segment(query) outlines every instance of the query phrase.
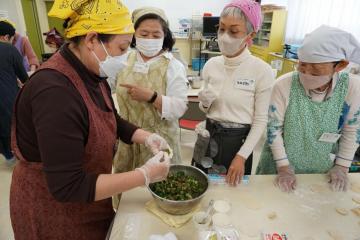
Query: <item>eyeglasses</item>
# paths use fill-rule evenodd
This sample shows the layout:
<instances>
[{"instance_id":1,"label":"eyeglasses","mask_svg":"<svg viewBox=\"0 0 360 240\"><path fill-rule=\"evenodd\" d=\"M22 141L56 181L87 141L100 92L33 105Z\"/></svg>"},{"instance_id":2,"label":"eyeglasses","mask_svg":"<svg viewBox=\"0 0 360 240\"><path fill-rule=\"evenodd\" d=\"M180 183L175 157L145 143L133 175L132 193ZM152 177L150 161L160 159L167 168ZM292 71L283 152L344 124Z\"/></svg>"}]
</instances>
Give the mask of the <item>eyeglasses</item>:
<instances>
[{"instance_id":1,"label":"eyeglasses","mask_svg":"<svg viewBox=\"0 0 360 240\"><path fill-rule=\"evenodd\" d=\"M311 73L311 75L317 76L326 75L329 73L329 69L330 70L328 65L324 65L323 63L305 63L299 62L293 66L295 71L306 73L307 71ZM339 61L337 62L333 62L334 65L331 67L334 68L341 62Z\"/></svg>"}]
</instances>

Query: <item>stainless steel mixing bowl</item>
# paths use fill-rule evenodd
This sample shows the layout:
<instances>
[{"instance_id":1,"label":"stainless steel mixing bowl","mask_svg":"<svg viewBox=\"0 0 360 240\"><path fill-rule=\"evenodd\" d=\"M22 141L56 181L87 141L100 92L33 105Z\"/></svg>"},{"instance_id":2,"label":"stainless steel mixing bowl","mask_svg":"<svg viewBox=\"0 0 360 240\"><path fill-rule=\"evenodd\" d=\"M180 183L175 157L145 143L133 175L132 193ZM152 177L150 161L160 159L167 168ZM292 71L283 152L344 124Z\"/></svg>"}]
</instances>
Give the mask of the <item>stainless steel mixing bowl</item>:
<instances>
[{"instance_id":1,"label":"stainless steel mixing bowl","mask_svg":"<svg viewBox=\"0 0 360 240\"><path fill-rule=\"evenodd\" d=\"M148 188L154 198L156 203L161 209L170 214L177 215L183 215L188 213L195 209L198 205L205 194L209 186L209 181L207 176L204 172L197 168L192 166L186 165L170 165L170 172L172 173L182 171L188 176L192 176L198 181L205 186L205 190L201 195L196 198L190 200L180 201L169 200L161 197L154 193L151 189L151 187Z\"/></svg>"}]
</instances>

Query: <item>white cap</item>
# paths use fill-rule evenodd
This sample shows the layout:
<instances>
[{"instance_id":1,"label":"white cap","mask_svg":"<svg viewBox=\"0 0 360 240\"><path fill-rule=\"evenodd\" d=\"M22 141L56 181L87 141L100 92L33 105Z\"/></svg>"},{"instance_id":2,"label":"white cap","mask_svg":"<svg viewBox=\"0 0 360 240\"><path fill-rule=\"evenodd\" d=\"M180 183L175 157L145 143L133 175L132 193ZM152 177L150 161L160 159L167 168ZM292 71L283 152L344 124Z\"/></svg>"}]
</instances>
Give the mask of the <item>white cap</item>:
<instances>
[{"instance_id":1,"label":"white cap","mask_svg":"<svg viewBox=\"0 0 360 240\"><path fill-rule=\"evenodd\" d=\"M357 40L352 34L337 28L332 27L323 25L318 28L309 34L305 36L302 46L298 49L298 57L301 62L313 63L317 63L334 62L344 60L360 64L360 44Z\"/></svg>"},{"instance_id":2,"label":"white cap","mask_svg":"<svg viewBox=\"0 0 360 240\"><path fill-rule=\"evenodd\" d=\"M143 16L149 14L153 14L157 15L165 21L168 26L169 24L169 22L167 17L165 13L162 9L154 7L140 7L142 8L135 9L132 14L132 19L134 24Z\"/></svg>"}]
</instances>

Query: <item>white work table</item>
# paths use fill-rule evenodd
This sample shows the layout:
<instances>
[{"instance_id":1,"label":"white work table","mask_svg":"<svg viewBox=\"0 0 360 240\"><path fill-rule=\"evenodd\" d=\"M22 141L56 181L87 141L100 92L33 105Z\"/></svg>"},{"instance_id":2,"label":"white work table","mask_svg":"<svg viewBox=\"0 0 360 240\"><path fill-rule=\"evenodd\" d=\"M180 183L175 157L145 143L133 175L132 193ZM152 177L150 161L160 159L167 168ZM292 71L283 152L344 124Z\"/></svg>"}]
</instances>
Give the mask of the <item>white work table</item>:
<instances>
[{"instance_id":1,"label":"white work table","mask_svg":"<svg viewBox=\"0 0 360 240\"><path fill-rule=\"evenodd\" d=\"M360 218L349 210L360 206L352 201L352 197L360 197L360 194L351 191L336 193L329 191L326 175L297 175L298 185L296 192L289 194L283 193L273 185L274 176L254 176L250 177L249 183L235 188L222 185L210 185L209 189L201 203L203 208L207 205L210 199L224 199L229 201L232 205L230 216L233 224L240 233L241 240L249 239L254 240L261 239L261 232L277 231L289 234L289 240L326 240L336 239L330 237L328 231L338 234L345 240L355 240L360 239ZM175 233L179 240L197 240L197 231L191 220L186 225L177 229L169 227L157 217L145 209L145 203L153 198L145 187L132 190L123 194L120 205L115 218L110 238L112 240L124 239L123 235L132 219L137 219L138 223L133 226L138 226L137 232L138 236L134 235L132 239L147 240L151 234L165 234L169 232ZM360 174L350 174L350 182L360 184ZM349 211L348 215L344 216L336 212L336 208L343 208ZM312 190L314 184L320 185L321 194ZM271 221L268 216L272 212L276 213L277 217Z\"/></svg>"}]
</instances>

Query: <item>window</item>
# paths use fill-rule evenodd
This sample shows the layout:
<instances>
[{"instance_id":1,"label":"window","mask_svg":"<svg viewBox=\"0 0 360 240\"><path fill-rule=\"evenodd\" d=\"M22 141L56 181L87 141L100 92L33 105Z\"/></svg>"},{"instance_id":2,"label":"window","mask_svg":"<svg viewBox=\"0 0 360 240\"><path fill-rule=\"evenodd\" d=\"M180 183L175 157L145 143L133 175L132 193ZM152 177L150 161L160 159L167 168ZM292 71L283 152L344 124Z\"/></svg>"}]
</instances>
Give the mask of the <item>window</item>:
<instances>
[{"instance_id":1,"label":"window","mask_svg":"<svg viewBox=\"0 0 360 240\"><path fill-rule=\"evenodd\" d=\"M351 33L360 41L360 0L288 0L288 16L285 42L289 44L300 44L307 33L309 33L318 27L324 24L342 29Z\"/></svg>"}]
</instances>

